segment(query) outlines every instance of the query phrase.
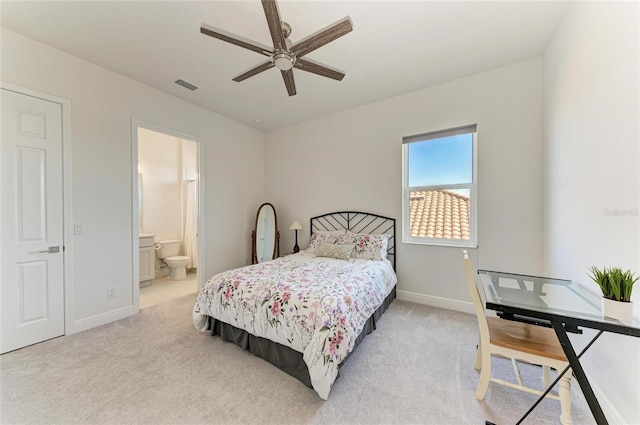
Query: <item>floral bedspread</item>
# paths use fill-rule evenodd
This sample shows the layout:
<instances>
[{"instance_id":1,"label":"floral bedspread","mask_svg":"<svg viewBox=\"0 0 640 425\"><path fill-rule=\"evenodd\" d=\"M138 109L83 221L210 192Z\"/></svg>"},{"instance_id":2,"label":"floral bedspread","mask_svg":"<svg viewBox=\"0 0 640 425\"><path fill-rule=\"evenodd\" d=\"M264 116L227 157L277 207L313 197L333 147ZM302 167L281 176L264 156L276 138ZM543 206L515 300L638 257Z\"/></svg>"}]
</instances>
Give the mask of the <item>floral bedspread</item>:
<instances>
[{"instance_id":1,"label":"floral bedspread","mask_svg":"<svg viewBox=\"0 0 640 425\"><path fill-rule=\"evenodd\" d=\"M382 303L398 280L389 261L373 261L353 259L347 261L317 256L304 252L263 263L222 272L210 279L199 294L193 310L194 325L201 331L207 331L207 315L261 337L266 338L301 352L308 369L313 387L322 399L326 400L338 372L338 365L352 351L356 339L362 330L366 321Z\"/></svg>"}]
</instances>

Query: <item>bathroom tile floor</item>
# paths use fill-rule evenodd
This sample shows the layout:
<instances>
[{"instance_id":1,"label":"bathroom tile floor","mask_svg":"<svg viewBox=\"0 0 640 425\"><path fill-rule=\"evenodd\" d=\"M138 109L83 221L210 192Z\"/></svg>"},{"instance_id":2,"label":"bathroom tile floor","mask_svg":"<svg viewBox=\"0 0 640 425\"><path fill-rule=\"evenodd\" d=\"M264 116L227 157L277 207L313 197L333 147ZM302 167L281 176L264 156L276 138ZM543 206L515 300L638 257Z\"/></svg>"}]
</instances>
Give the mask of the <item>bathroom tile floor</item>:
<instances>
[{"instance_id":1,"label":"bathroom tile floor","mask_svg":"<svg viewBox=\"0 0 640 425\"><path fill-rule=\"evenodd\" d=\"M185 280L175 281L167 277L154 279L152 285L140 289L140 298L139 305L140 309L155 305L190 294L194 294L195 301L195 295L198 290L197 273L193 272L188 272Z\"/></svg>"}]
</instances>

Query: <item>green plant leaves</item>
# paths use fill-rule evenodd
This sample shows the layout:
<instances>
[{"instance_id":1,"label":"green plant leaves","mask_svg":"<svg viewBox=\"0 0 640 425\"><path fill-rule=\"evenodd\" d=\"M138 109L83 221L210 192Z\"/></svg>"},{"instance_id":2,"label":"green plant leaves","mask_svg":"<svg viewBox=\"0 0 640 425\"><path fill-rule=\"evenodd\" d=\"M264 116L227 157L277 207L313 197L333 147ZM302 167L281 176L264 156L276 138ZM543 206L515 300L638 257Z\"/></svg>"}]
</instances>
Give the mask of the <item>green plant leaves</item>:
<instances>
[{"instance_id":1,"label":"green plant leaves","mask_svg":"<svg viewBox=\"0 0 640 425\"><path fill-rule=\"evenodd\" d=\"M592 274L589 277L599 286L605 298L625 302L630 302L633 286L640 278L635 276L630 270L623 271L620 267L605 267L601 270L594 266L589 268Z\"/></svg>"}]
</instances>

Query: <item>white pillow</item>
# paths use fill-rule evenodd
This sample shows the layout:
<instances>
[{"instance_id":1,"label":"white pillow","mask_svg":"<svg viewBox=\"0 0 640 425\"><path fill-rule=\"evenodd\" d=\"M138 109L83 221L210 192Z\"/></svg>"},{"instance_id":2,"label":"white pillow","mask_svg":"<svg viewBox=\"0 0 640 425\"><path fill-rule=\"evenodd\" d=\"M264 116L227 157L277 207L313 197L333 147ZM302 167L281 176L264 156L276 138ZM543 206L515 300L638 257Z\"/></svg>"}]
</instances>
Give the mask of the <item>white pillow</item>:
<instances>
[{"instance_id":1,"label":"white pillow","mask_svg":"<svg viewBox=\"0 0 640 425\"><path fill-rule=\"evenodd\" d=\"M316 252L316 257L325 257L344 260L348 260L350 258L355 245L353 244L342 245L336 244L330 244L325 242L321 242L318 246Z\"/></svg>"}]
</instances>

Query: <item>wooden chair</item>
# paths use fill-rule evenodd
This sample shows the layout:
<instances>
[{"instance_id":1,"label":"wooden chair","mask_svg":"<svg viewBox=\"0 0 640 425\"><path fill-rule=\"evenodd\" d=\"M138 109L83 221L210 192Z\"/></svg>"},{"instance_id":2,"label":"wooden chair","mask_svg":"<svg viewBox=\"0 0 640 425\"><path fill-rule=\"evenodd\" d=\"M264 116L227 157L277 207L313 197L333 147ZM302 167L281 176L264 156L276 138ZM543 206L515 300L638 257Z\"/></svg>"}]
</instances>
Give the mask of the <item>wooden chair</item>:
<instances>
[{"instance_id":1,"label":"wooden chair","mask_svg":"<svg viewBox=\"0 0 640 425\"><path fill-rule=\"evenodd\" d=\"M474 366L475 370L480 370L480 379L475 395L478 400L483 400L490 382L503 385L540 396L542 392L526 386L523 382L516 361L542 366L543 370L542 380L545 386L549 386L551 382L549 374L550 368L554 368L558 374L568 366L568 361L553 329L539 326L492 317L486 317L483 303L475 281L472 265L467 251L463 251L468 286L477 316L479 328L479 344ZM570 368L562 377L559 382L559 394L548 393L546 397L560 400L561 408L560 422L564 425L572 424L571 409L571 380L572 372ZM491 377L491 359L493 355L511 359L518 384Z\"/></svg>"}]
</instances>

